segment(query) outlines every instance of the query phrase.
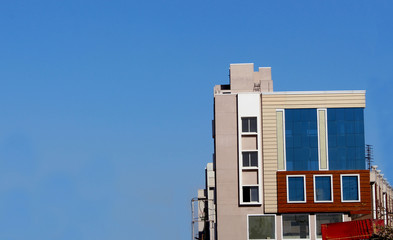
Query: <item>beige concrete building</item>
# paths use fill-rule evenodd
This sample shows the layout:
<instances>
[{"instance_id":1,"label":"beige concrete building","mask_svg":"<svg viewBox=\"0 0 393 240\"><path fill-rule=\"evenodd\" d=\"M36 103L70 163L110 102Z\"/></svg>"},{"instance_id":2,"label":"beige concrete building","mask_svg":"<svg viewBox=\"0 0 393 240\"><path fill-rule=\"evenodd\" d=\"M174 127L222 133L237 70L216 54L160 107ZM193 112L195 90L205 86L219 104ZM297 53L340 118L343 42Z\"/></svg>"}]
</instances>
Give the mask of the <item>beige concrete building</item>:
<instances>
[{"instance_id":1,"label":"beige concrete building","mask_svg":"<svg viewBox=\"0 0 393 240\"><path fill-rule=\"evenodd\" d=\"M320 224L376 217L376 208L373 204L375 191L370 191L370 171L366 170L365 161L364 123L365 91L323 91L301 92L274 92L270 67L262 67L254 72L254 64L230 64L230 84L214 86L214 119L213 123L214 153L213 164L207 167L206 189L200 192L198 200L206 202L199 211L206 213L199 218L204 222L197 235L199 239L237 240L260 239L321 239ZM376 172L371 176L378 187L383 185ZM385 188L386 193L392 188ZM385 205L391 206L388 200Z\"/></svg>"}]
</instances>

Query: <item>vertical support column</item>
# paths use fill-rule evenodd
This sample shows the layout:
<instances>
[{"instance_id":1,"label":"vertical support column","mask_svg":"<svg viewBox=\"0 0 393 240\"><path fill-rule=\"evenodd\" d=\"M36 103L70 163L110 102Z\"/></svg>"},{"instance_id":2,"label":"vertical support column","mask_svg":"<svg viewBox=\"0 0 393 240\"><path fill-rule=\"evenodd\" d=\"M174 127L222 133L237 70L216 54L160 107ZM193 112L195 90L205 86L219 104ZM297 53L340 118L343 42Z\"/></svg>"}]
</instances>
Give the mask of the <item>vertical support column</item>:
<instances>
[{"instance_id":1,"label":"vertical support column","mask_svg":"<svg viewBox=\"0 0 393 240\"><path fill-rule=\"evenodd\" d=\"M285 157L285 113L284 109L277 109L276 112L276 123L277 143L277 169L280 170L286 170Z\"/></svg>"},{"instance_id":2,"label":"vertical support column","mask_svg":"<svg viewBox=\"0 0 393 240\"><path fill-rule=\"evenodd\" d=\"M387 224L387 211L386 206L387 208L386 199L386 194L384 191L383 196L383 206L384 222L386 226Z\"/></svg>"},{"instance_id":3,"label":"vertical support column","mask_svg":"<svg viewBox=\"0 0 393 240\"><path fill-rule=\"evenodd\" d=\"M327 170L329 169L328 164L328 153L327 132L327 110L325 109L318 109L317 114L318 112L318 137L319 155L319 170Z\"/></svg>"},{"instance_id":4,"label":"vertical support column","mask_svg":"<svg viewBox=\"0 0 393 240\"><path fill-rule=\"evenodd\" d=\"M309 217L309 224L310 228L309 230L310 240L315 240L316 238L317 227L316 222L316 215L314 214L310 214Z\"/></svg>"},{"instance_id":5,"label":"vertical support column","mask_svg":"<svg viewBox=\"0 0 393 240\"><path fill-rule=\"evenodd\" d=\"M377 218L376 213L376 192L375 183L373 183L371 189L372 187L372 211L373 219L376 219Z\"/></svg>"}]
</instances>

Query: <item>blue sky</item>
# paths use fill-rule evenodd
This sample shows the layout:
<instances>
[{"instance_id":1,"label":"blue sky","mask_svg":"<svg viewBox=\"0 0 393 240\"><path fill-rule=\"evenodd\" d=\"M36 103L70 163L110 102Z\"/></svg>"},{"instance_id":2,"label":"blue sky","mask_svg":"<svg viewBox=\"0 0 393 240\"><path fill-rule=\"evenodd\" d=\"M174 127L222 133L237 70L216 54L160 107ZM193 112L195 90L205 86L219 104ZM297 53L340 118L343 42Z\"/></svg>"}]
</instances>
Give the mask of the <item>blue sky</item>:
<instances>
[{"instance_id":1,"label":"blue sky","mask_svg":"<svg viewBox=\"0 0 393 240\"><path fill-rule=\"evenodd\" d=\"M190 239L190 200L203 185L203 169L212 157L211 121L213 117L213 85L228 83L229 63L254 62L256 67L271 66L275 91L302 90L367 90L366 127L366 142L374 145L376 162L393 184L393 171L390 166L393 137L391 98L393 94L393 34L392 1L337 0L325 1L204 1L175 0L171 1L74 1L2 1L0 12L0 239L18 240L73 239Z\"/></svg>"}]
</instances>

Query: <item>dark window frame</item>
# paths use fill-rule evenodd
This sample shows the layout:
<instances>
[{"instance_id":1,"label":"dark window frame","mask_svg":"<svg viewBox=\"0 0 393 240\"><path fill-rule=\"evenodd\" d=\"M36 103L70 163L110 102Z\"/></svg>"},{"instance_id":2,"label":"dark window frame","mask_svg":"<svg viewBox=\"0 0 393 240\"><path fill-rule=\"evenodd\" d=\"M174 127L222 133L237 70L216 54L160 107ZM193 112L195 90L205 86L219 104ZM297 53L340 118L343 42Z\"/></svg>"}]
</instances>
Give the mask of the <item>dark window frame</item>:
<instances>
[{"instance_id":1,"label":"dark window frame","mask_svg":"<svg viewBox=\"0 0 393 240\"><path fill-rule=\"evenodd\" d=\"M242 124L242 133L257 133L258 130L257 117L243 117L241 118Z\"/></svg>"}]
</instances>

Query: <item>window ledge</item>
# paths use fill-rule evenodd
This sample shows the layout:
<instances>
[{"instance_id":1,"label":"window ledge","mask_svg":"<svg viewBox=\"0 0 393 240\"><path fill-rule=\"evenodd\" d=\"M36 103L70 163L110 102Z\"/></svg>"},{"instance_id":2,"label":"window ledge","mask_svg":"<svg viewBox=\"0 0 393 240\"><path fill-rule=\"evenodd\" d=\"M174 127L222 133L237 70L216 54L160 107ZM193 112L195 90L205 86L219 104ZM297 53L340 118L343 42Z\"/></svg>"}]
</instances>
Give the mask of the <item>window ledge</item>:
<instances>
[{"instance_id":1,"label":"window ledge","mask_svg":"<svg viewBox=\"0 0 393 240\"><path fill-rule=\"evenodd\" d=\"M242 170L256 170L260 169L256 166L247 167L246 165L246 167L244 166L243 165Z\"/></svg>"},{"instance_id":2,"label":"window ledge","mask_svg":"<svg viewBox=\"0 0 393 240\"><path fill-rule=\"evenodd\" d=\"M258 205L258 206L263 204L260 202L241 202L240 205L248 205L248 206L252 205L250 206L254 205L254 206Z\"/></svg>"},{"instance_id":3,"label":"window ledge","mask_svg":"<svg viewBox=\"0 0 393 240\"><path fill-rule=\"evenodd\" d=\"M358 200L341 200L341 202L346 203L360 202L362 201Z\"/></svg>"},{"instance_id":4,"label":"window ledge","mask_svg":"<svg viewBox=\"0 0 393 240\"><path fill-rule=\"evenodd\" d=\"M329 200L323 201L324 200L316 201L315 199L314 203L333 203L333 200Z\"/></svg>"},{"instance_id":5,"label":"window ledge","mask_svg":"<svg viewBox=\"0 0 393 240\"><path fill-rule=\"evenodd\" d=\"M251 135L251 136L259 134L256 132L242 132L241 135Z\"/></svg>"}]
</instances>

